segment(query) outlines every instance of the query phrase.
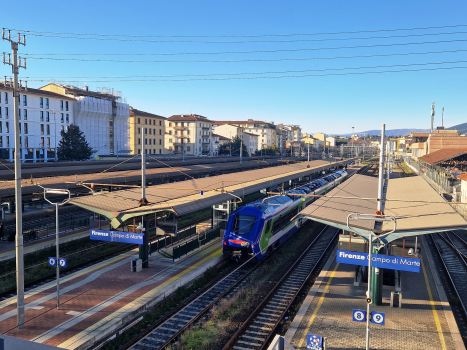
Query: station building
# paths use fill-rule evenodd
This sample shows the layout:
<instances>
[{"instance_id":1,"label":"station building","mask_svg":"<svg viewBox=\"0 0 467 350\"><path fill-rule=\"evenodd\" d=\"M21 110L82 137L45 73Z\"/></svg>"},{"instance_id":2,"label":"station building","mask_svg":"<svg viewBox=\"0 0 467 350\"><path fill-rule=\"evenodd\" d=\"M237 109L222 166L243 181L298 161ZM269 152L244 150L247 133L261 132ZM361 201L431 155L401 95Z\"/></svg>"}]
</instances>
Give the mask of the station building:
<instances>
[{"instance_id":1,"label":"station building","mask_svg":"<svg viewBox=\"0 0 467 350\"><path fill-rule=\"evenodd\" d=\"M76 123L74 108L75 98L71 96L60 94L53 91L29 88L21 85L19 92L19 113L21 156L22 162L51 161L56 160L56 148L61 138L60 132L64 130L71 124ZM14 118L13 83L6 81L0 84L0 158L10 161L14 160L15 139Z\"/></svg>"},{"instance_id":2,"label":"station building","mask_svg":"<svg viewBox=\"0 0 467 350\"><path fill-rule=\"evenodd\" d=\"M131 154L135 155L137 154L141 154L142 146L142 130L145 129L145 154L164 154L165 136L165 121L167 118L154 114L146 112L130 107L130 142Z\"/></svg>"}]
</instances>

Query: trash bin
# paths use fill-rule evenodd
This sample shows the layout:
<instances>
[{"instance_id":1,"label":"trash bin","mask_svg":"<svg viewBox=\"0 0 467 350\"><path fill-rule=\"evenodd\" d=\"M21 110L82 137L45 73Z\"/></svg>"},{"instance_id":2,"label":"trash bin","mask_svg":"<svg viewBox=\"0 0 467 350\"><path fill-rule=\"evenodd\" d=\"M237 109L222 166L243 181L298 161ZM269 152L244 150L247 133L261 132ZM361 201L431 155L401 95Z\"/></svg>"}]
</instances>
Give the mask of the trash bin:
<instances>
[{"instance_id":1,"label":"trash bin","mask_svg":"<svg viewBox=\"0 0 467 350\"><path fill-rule=\"evenodd\" d=\"M396 291L392 291L391 294L390 306L392 307L396 307L401 308L402 304L402 295L400 292Z\"/></svg>"},{"instance_id":2,"label":"trash bin","mask_svg":"<svg viewBox=\"0 0 467 350\"><path fill-rule=\"evenodd\" d=\"M138 272L142 271L142 260L140 259L134 259L132 260L131 261L131 272Z\"/></svg>"}]
</instances>

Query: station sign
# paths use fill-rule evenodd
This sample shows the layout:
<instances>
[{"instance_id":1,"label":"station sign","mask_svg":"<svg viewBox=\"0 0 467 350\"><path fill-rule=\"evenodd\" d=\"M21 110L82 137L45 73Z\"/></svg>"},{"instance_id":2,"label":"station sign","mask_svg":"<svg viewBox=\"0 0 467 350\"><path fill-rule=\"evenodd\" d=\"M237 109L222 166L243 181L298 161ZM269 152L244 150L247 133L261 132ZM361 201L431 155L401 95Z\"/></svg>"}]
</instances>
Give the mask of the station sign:
<instances>
[{"instance_id":1,"label":"station sign","mask_svg":"<svg viewBox=\"0 0 467 350\"><path fill-rule=\"evenodd\" d=\"M356 322L366 322L366 311L364 310L357 309L353 309L352 314L352 320Z\"/></svg>"},{"instance_id":2,"label":"station sign","mask_svg":"<svg viewBox=\"0 0 467 350\"><path fill-rule=\"evenodd\" d=\"M385 313L381 312L377 312L373 311L372 313L371 311L371 323L372 323L376 324L385 326Z\"/></svg>"},{"instance_id":3,"label":"station sign","mask_svg":"<svg viewBox=\"0 0 467 350\"><path fill-rule=\"evenodd\" d=\"M312 350L322 350L323 348L323 337L321 336L309 334L307 334L307 349Z\"/></svg>"},{"instance_id":4,"label":"station sign","mask_svg":"<svg viewBox=\"0 0 467 350\"><path fill-rule=\"evenodd\" d=\"M60 258L58 259L59 263L59 267L67 268L67 259L65 258ZM57 259L54 257L49 257L48 260L48 265L51 266L56 266L57 262Z\"/></svg>"},{"instance_id":5,"label":"station sign","mask_svg":"<svg viewBox=\"0 0 467 350\"><path fill-rule=\"evenodd\" d=\"M402 271L415 272L419 273L421 264L420 259L411 258L378 254L372 254L372 267L377 268L389 269ZM341 250L337 250L337 254L336 261L340 263L364 266L368 266L369 253L356 252Z\"/></svg>"},{"instance_id":6,"label":"station sign","mask_svg":"<svg viewBox=\"0 0 467 350\"><path fill-rule=\"evenodd\" d=\"M123 243L138 244L143 244L144 234L133 233L129 232L117 231L110 231L91 229L90 232L90 239L103 241Z\"/></svg>"}]
</instances>

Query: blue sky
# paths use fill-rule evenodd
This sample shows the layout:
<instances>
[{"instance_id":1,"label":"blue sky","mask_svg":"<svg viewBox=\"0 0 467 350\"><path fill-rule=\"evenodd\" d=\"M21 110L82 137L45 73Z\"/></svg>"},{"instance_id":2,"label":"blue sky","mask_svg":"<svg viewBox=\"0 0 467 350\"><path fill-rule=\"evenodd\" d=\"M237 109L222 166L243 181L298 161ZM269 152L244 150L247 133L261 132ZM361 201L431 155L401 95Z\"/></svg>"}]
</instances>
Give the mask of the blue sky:
<instances>
[{"instance_id":1,"label":"blue sky","mask_svg":"<svg viewBox=\"0 0 467 350\"><path fill-rule=\"evenodd\" d=\"M441 108L445 106L445 127L467 122L467 69L454 69L376 74L328 75L331 73L378 71L443 67L467 67L467 1L392 1L388 2L364 1L209 1L83 1L72 3L60 1L41 2L25 0L18 10L9 9L1 19L1 27L43 32L105 34L130 41L88 40L27 35L27 47L20 47L20 53L40 54L28 60L28 69L19 73L27 78L29 87L39 87L54 77L57 82L86 84L92 89L104 86L119 90L133 107L167 117L173 114L197 113L214 120L255 119L301 125L303 132L350 133L353 125L356 131L379 129L384 122L387 128L430 128L431 102L436 102L435 125L441 125ZM282 72L296 72L246 75L210 76L200 78L303 76L294 78L172 81L123 81L128 80L185 80L197 77L141 78L136 77ZM163 38L134 38L121 36L246 36L275 34L315 34L311 35L278 37L197 38L189 37ZM42 59L51 57L62 59L164 60L170 62L98 62ZM320 35L316 34L448 26L465 25L448 28ZM237 53L208 55L202 53L308 49L304 51L241 54ZM77 53L84 54L131 54L127 56L64 56ZM0 76L11 76L11 68L0 65ZM396 65L410 65L405 66L350 70L340 69ZM239 60L244 62L174 62L181 61ZM154 53L201 53L193 55L147 55ZM9 43L0 42L0 51L10 52ZM443 43L396 45L393 44L450 41ZM335 58L344 56L374 56L363 58ZM364 45L373 47L336 49ZM150 41L193 41L189 42L147 42ZM432 65L414 64L457 62ZM223 43L202 43L198 41L215 41ZM367 37L404 36L388 38ZM117 76L131 77L110 79Z\"/></svg>"}]
</instances>

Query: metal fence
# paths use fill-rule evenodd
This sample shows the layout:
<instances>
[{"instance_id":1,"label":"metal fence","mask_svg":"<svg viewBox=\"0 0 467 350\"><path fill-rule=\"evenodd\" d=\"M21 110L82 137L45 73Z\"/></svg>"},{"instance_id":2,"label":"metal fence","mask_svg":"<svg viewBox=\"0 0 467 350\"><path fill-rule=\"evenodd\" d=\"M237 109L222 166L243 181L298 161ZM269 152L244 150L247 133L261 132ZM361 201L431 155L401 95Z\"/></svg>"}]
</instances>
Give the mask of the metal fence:
<instances>
[{"instance_id":1,"label":"metal fence","mask_svg":"<svg viewBox=\"0 0 467 350\"><path fill-rule=\"evenodd\" d=\"M213 229L197 235L197 238L180 244L173 248L173 257L172 255L173 260L177 259L202 246L219 237L220 237L220 228L218 227Z\"/></svg>"}]
</instances>

